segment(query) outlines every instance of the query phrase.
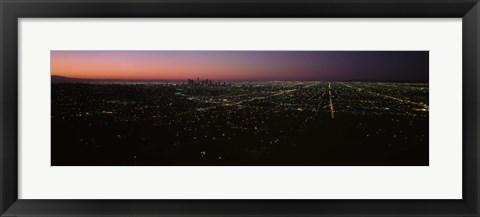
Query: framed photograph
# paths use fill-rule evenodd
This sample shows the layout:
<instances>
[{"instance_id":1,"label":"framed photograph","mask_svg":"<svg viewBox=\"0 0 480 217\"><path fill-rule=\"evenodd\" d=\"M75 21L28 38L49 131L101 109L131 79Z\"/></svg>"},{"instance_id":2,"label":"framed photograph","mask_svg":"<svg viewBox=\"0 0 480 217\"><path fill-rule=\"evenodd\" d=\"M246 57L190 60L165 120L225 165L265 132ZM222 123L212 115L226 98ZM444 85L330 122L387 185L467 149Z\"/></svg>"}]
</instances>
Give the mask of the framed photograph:
<instances>
[{"instance_id":1,"label":"framed photograph","mask_svg":"<svg viewBox=\"0 0 480 217\"><path fill-rule=\"evenodd\" d=\"M480 5L477 0L349 1L314 0L310 1L277 0L273 1L169 1L159 0L135 1L47 0L19 1L1 0L1 27L0 200L0 216L240 216L336 216L341 215L364 216L394 215L403 216L479 216L478 156L479 40Z\"/></svg>"}]
</instances>

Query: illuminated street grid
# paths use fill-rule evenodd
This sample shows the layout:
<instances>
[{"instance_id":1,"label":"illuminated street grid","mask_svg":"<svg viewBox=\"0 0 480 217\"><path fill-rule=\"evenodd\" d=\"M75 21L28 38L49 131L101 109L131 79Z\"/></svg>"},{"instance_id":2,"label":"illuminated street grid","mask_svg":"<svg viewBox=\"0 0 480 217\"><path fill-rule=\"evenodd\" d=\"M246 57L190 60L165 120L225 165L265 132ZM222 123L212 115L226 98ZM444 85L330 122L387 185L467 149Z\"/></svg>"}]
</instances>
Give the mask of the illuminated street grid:
<instances>
[{"instance_id":1,"label":"illuminated street grid","mask_svg":"<svg viewBox=\"0 0 480 217\"><path fill-rule=\"evenodd\" d=\"M187 82L155 83L68 83L52 84L52 165L149 165L153 166L172 165L236 165L303 165L307 166L340 165L358 166L365 165L428 165L428 84L414 83L344 82L228 82L196 81Z\"/></svg>"}]
</instances>

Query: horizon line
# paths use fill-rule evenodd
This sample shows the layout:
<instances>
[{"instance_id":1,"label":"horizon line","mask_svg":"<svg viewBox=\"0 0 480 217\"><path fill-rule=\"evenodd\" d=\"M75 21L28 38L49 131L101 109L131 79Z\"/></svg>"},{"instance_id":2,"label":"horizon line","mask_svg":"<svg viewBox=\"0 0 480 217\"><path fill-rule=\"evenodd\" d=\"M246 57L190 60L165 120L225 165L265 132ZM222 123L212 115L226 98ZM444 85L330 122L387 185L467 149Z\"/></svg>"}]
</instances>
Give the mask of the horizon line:
<instances>
[{"instance_id":1,"label":"horizon line","mask_svg":"<svg viewBox=\"0 0 480 217\"><path fill-rule=\"evenodd\" d=\"M366 79L362 80L358 79L344 80L272 80L264 79L266 80L258 79L234 79L216 80L212 80L207 78L205 79L198 79L200 81L205 81L205 80L221 82L228 82L226 81L237 82L267 81L274 82L309 82L307 81L315 82L313 81L322 82L391 82L412 83L429 83L429 81L419 81L397 80L370 80ZM83 80L93 82L111 81L126 82L144 82L167 81L186 81L190 80L197 81L197 79L189 78L185 79L134 79L112 78L86 78L70 77L58 75L51 75L51 77L60 77L68 79L77 80Z\"/></svg>"}]
</instances>

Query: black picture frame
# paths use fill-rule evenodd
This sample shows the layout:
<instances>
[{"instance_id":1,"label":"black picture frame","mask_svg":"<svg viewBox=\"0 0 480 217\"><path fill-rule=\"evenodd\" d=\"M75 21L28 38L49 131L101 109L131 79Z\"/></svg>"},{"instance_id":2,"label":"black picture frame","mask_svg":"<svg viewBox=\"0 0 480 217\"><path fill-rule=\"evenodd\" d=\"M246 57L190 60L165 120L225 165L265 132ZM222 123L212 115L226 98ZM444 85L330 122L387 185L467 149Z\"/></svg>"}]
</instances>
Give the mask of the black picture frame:
<instances>
[{"instance_id":1,"label":"black picture frame","mask_svg":"<svg viewBox=\"0 0 480 217\"><path fill-rule=\"evenodd\" d=\"M186 216L194 215L199 216L336 216L341 215L364 216L394 215L399 216L479 216L479 151L478 144L479 104L480 22L480 5L477 0L287 0L226 0L222 1L212 0L120 0L116 1L104 0L99 1L85 0L0 0L1 37L0 58L1 73L0 104L0 210L1 216ZM463 88L463 200L457 200L28 200L18 199L18 150L18 72L18 18L72 17L110 18L125 17L211 17L215 18L238 17L276 18L287 17L370 17L374 18L395 17L427 17L434 18L453 17L462 18Z\"/></svg>"}]
</instances>

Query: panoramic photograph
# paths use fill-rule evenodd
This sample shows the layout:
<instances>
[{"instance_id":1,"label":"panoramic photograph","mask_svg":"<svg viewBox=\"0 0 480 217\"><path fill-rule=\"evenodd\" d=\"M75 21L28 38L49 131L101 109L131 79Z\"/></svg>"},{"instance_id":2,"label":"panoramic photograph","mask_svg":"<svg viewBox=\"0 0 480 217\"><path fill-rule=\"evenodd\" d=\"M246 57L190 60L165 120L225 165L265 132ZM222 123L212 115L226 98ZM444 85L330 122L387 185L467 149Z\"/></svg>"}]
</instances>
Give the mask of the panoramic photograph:
<instances>
[{"instance_id":1,"label":"panoramic photograph","mask_svg":"<svg viewBox=\"0 0 480 217\"><path fill-rule=\"evenodd\" d=\"M51 76L51 166L429 166L429 51L252 51L228 50L216 51L180 50L52 50L50 54Z\"/></svg>"}]
</instances>

